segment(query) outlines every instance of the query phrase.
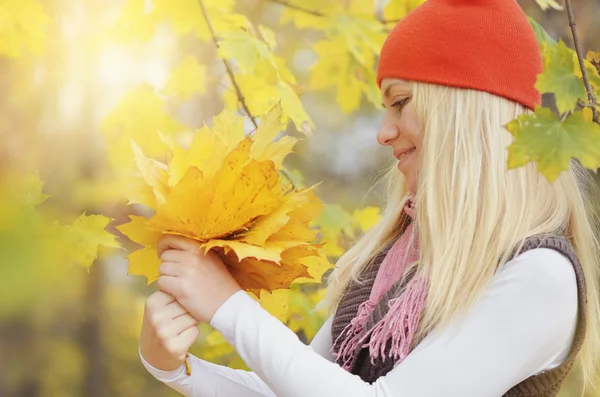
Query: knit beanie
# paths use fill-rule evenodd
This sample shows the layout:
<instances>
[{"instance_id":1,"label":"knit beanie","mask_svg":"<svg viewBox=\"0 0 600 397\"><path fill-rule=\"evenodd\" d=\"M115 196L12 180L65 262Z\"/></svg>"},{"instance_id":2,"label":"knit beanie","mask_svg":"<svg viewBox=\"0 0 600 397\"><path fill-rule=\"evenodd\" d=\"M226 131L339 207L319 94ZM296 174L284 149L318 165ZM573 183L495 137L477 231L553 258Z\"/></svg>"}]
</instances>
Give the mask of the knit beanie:
<instances>
[{"instance_id":1,"label":"knit beanie","mask_svg":"<svg viewBox=\"0 0 600 397\"><path fill-rule=\"evenodd\" d=\"M385 41L381 50L377 73L377 82L380 88L382 79L389 77L485 91L518 102L532 109L541 104L541 95L534 87L537 74L542 73L542 59L533 29L516 0L428 0L412 11L395 26Z\"/></svg>"}]
</instances>

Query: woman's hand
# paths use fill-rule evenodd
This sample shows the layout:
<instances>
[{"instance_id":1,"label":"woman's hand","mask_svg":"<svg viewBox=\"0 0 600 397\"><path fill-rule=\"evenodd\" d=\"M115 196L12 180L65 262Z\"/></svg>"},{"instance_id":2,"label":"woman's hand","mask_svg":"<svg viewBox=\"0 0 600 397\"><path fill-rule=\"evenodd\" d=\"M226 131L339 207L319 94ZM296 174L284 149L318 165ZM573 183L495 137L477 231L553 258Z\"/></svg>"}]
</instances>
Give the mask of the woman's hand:
<instances>
[{"instance_id":1,"label":"woman's hand","mask_svg":"<svg viewBox=\"0 0 600 397\"><path fill-rule=\"evenodd\" d=\"M146 301L140 339L140 351L145 360L152 366L160 370L169 371L179 368L184 362L187 352L198 336L199 331L197 326L198 321L193 317L176 301L174 297L161 291L157 291L149 297Z\"/></svg>"},{"instance_id":2,"label":"woman's hand","mask_svg":"<svg viewBox=\"0 0 600 397\"><path fill-rule=\"evenodd\" d=\"M175 297L179 303L199 321L209 323L217 309L232 295L241 289L239 285L233 278L223 262L216 253L210 251L205 255L201 250L197 241L185 237L173 235L165 235L158 243L157 251L162 263L159 268L160 276L157 283L159 289Z\"/></svg>"}]
</instances>

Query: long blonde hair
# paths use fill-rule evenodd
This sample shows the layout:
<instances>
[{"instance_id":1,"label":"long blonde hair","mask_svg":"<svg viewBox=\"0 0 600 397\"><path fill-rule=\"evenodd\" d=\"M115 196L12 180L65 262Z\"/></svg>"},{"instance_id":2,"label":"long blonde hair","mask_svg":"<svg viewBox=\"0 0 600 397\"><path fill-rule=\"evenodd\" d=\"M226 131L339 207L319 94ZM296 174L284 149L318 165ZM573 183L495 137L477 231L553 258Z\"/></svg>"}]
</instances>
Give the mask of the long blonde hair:
<instances>
[{"instance_id":1,"label":"long blonde hair","mask_svg":"<svg viewBox=\"0 0 600 397\"><path fill-rule=\"evenodd\" d=\"M598 298L598 259L600 252L596 231L596 217L592 209L592 197L595 185L589 174L576 162L553 183L549 183L531 163L523 167L507 170L507 148L514 137L502 127L509 121L530 110L512 101L484 92L410 81L413 94L412 102L424 134L419 163L419 177L414 224L420 240L420 259L415 265L419 274L429 277L430 287L416 340L438 327L446 325L459 310L468 310L480 296L494 275L498 264L510 260L510 252L521 245L527 237L542 233L562 234L566 236L578 255L585 273L588 294L587 315L587 335L578 359L585 385L593 383L596 373L596 358L600 356L600 306ZM333 313L351 280L361 283L360 273L383 248L399 235L407 220L402 210L408 196L402 176L394 164L383 179L388 189L387 202L380 222L360 238L339 260L328 281L326 298L320 305Z\"/></svg>"}]
</instances>

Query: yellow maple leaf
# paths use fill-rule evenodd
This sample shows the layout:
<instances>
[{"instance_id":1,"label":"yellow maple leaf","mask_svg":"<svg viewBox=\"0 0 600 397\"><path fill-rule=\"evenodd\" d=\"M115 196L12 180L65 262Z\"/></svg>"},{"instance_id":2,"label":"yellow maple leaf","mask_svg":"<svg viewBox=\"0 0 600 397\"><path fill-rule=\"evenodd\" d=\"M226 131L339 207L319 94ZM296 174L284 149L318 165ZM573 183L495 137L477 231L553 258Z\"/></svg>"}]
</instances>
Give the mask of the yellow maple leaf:
<instances>
[{"instance_id":1,"label":"yellow maple leaf","mask_svg":"<svg viewBox=\"0 0 600 397\"><path fill-rule=\"evenodd\" d=\"M167 168L164 164L152 159L145 157L140 147L133 141L131 141L132 148L137 166L141 173L141 177L152 190L155 200L156 205L151 205L151 208L157 208L166 202L166 197L169 193L168 186L168 179Z\"/></svg>"},{"instance_id":2,"label":"yellow maple leaf","mask_svg":"<svg viewBox=\"0 0 600 397\"><path fill-rule=\"evenodd\" d=\"M156 94L151 86L147 84L143 84L138 87L126 93L114 109L101 121L100 130L106 139L109 150L109 158L112 166L117 172L127 175L136 169L131 144L131 140L135 141L147 156L152 158L164 156L168 149L157 133L157 130L164 134L173 134L186 129L164 110L164 103ZM131 117L131 115L138 115L138 117Z\"/></svg>"},{"instance_id":3,"label":"yellow maple leaf","mask_svg":"<svg viewBox=\"0 0 600 397\"><path fill-rule=\"evenodd\" d=\"M289 297L290 289L279 289L269 292L262 290L260 292L260 298L253 294L249 294L251 297L260 302L261 306L268 312L285 324L286 323L289 305Z\"/></svg>"},{"instance_id":4,"label":"yellow maple leaf","mask_svg":"<svg viewBox=\"0 0 600 397\"><path fill-rule=\"evenodd\" d=\"M0 55L12 58L16 58L22 55L23 48L26 48L33 53L39 54L45 49L46 41L45 28L50 23L50 19L39 1L31 0L2 0L0 3Z\"/></svg>"},{"instance_id":5,"label":"yellow maple leaf","mask_svg":"<svg viewBox=\"0 0 600 397\"><path fill-rule=\"evenodd\" d=\"M249 290L255 294L259 294L261 289L269 291L286 288L296 279L310 276L305 265L300 266L283 260L280 264L270 261L260 260L250 257L240 260L236 256L234 250L227 254L221 256L233 276L239 284L242 289Z\"/></svg>"},{"instance_id":6,"label":"yellow maple leaf","mask_svg":"<svg viewBox=\"0 0 600 397\"><path fill-rule=\"evenodd\" d=\"M164 89L164 93L168 95L173 95L181 99L188 99L194 94L201 94L206 91L207 69L205 65L199 63L194 56L188 55L181 62L173 71Z\"/></svg>"},{"instance_id":7,"label":"yellow maple leaf","mask_svg":"<svg viewBox=\"0 0 600 397\"><path fill-rule=\"evenodd\" d=\"M370 206L361 209L357 209L353 212L352 217L355 223L361 231L365 232L378 223L381 217L380 211L379 207Z\"/></svg>"},{"instance_id":8,"label":"yellow maple leaf","mask_svg":"<svg viewBox=\"0 0 600 397\"><path fill-rule=\"evenodd\" d=\"M233 275L244 289L260 294L260 289L268 291L288 288L293 281L299 279L319 282L326 267L322 260L326 254L316 242L317 232L309 224L321 212L322 204L314 193L316 186L297 190L279 175L283 159L290 152L297 139L275 139L285 128L281 106L277 105L263 117L259 126L251 135L244 135L243 119L231 111L225 110L213 119L212 127L205 126L197 131L187 150L183 149L172 135L156 134L167 149L166 164L145 156L144 151L133 142L132 146L139 175L135 179L139 192L130 192L129 197L137 197L156 211L151 218L132 217L131 222L117 227L121 232L145 247L128 255L130 263L129 273L145 275L150 283L157 278L159 261L156 257L155 247L162 234L181 235L198 241L205 251L213 249L221 256Z\"/></svg>"},{"instance_id":9,"label":"yellow maple leaf","mask_svg":"<svg viewBox=\"0 0 600 397\"><path fill-rule=\"evenodd\" d=\"M162 233L157 232L147 227L147 218L143 216L130 215L130 222L117 226L117 229L133 241L139 244L149 247L156 247L159 240L162 235Z\"/></svg>"},{"instance_id":10,"label":"yellow maple leaf","mask_svg":"<svg viewBox=\"0 0 600 397\"><path fill-rule=\"evenodd\" d=\"M97 257L98 245L102 245L111 248L121 248L113 235L106 231L105 228L112 219L101 215L87 215L84 213L74 221L72 225L65 225L63 228L63 233L65 240L70 246L69 253L74 261L84 267L90 267Z\"/></svg>"},{"instance_id":11,"label":"yellow maple leaf","mask_svg":"<svg viewBox=\"0 0 600 397\"><path fill-rule=\"evenodd\" d=\"M158 269L161 263L160 259L157 255L156 247L145 247L145 248L137 250L131 253L126 257L129 262L128 274L133 275L141 275L147 277L147 283L150 284L158 279L159 275Z\"/></svg>"},{"instance_id":12,"label":"yellow maple leaf","mask_svg":"<svg viewBox=\"0 0 600 397\"><path fill-rule=\"evenodd\" d=\"M244 229L255 217L269 213L276 208L281 202L278 186L278 174L272 162L247 161L251 141L248 137L233 151L225 159L222 167L213 178L205 183L201 172L195 167L189 168L186 174L170 193L167 201L149 221L149 225L157 230L176 232L201 241L220 238Z\"/></svg>"}]
</instances>

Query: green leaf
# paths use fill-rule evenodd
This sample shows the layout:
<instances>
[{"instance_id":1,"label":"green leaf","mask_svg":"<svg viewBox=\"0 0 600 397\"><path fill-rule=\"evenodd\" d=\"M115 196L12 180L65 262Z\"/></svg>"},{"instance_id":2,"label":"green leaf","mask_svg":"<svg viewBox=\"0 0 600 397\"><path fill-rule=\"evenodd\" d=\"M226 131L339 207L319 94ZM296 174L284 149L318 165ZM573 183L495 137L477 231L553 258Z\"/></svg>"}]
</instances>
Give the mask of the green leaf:
<instances>
[{"instance_id":1,"label":"green leaf","mask_svg":"<svg viewBox=\"0 0 600 397\"><path fill-rule=\"evenodd\" d=\"M543 27L536 21L531 17L527 16L528 19L534 30L538 44L542 47L542 43L544 43L549 47L553 49L558 45L557 41L549 35Z\"/></svg>"},{"instance_id":2,"label":"green leaf","mask_svg":"<svg viewBox=\"0 0 600 397\"><path fill-rule=\"evenodd\" d=\"M220 37L218 54L221 58L229 60L234 60L242 73L246 74L250 74L254 73L259 59L267 59L274 65L276 65L274 54L270 49L268 44L250 35L247 31L240 30L238 31L224 31L219 34ZM263 31L268 35L267 30Z\"/></svg>"},{"instance_id":3,"label":"green leaf","mask_svg":"<svg viewBox=\"0 0 600 397\"><path fill-rule=\"evenodd\" d=\"M550 109L539 107L534 114L522 115L508 123L506 127L515 137L514 142L508 147L508 168L516 168L532 161L537 162L537 169L550 181L554 181L561 172L568 169L571 158L578 158L584 167L594 170L600 167L600 126L590 121L583 111L576 111L562 122L556 118Z\"/></svg>"},{"instance_id":4,"label":"green leaf","mask_svg":"<svg viewBox=\"0 0 600 397\"><path fill-rule=\"evenodd\" d=\"M538 77L535 86L541 93L554 93L558 110L561 114L573 109L579 98L586 98L586 92L582 80L574 74L575 67L574 52L561 40L554 49L542 43L542 50L544 62L544 71Z\"/></svg>"}]
</instances>

